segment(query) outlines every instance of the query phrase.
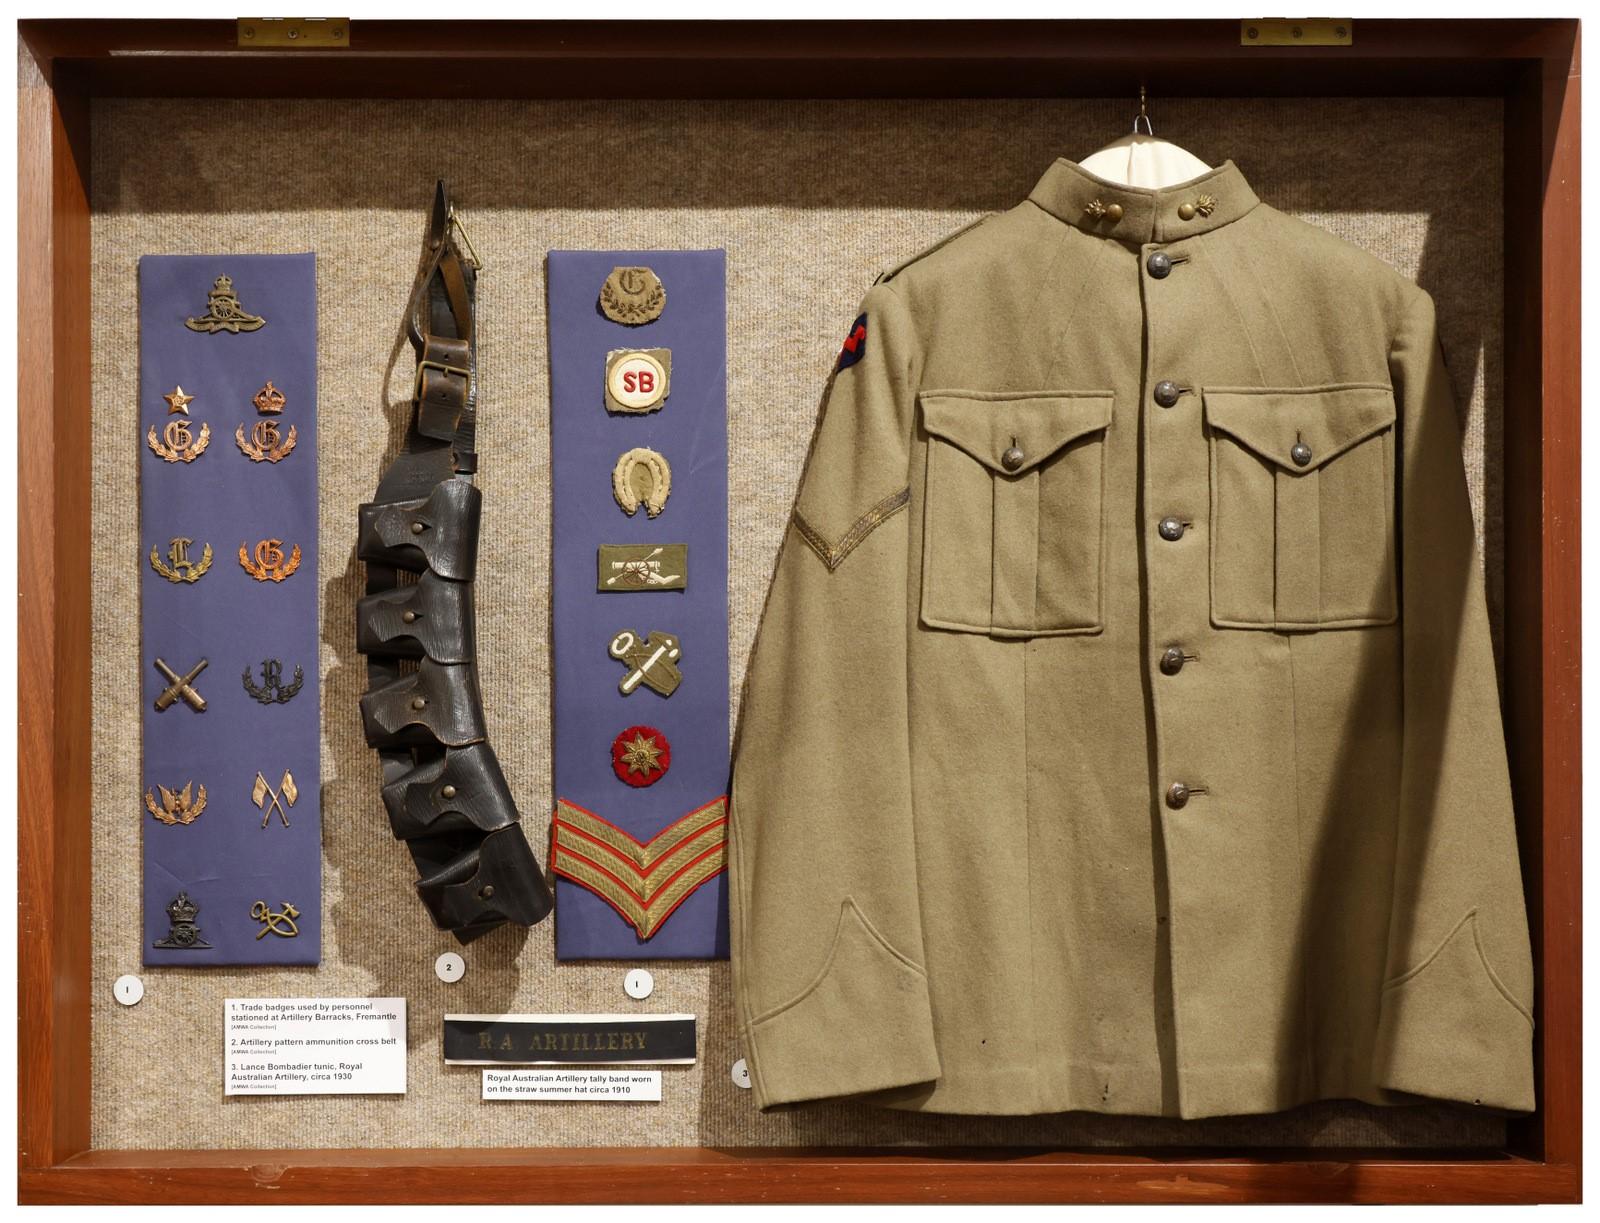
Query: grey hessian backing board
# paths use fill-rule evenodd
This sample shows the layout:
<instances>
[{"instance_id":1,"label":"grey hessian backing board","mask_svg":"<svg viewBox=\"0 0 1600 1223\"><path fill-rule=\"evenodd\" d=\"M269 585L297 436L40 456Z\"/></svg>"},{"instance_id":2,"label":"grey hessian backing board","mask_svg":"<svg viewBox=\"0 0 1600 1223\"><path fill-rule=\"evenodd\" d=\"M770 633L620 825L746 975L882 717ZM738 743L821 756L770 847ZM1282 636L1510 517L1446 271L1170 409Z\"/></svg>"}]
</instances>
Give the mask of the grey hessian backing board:
<instances>
[{"instance_id":1,"label":"grey hessian backing board","mask_svg":"<svg viewBox=\"0 0 1600 1223\"><path fill-rule=\"evenodd\" d=\"M556 953L559 959L726 958L726 812L729 760L726 348L725 252L709 251L553 251L548 254L553 532L554 817L550 868L556 877ZM670 350L668 395L658 410L640 413L609 412L606 395L607 356L619 349ZM636 557L687 544L685 589L602 590L596 573L601 545L643 545ZM661 280L667 300L659 318L635 327L611 321L598 306L602 284L617 267L649 267ZM670 468L670 494L653 519L643 505L630 517L613 494L613 471L621 456L640 447L657 452ZM666 697L641 682L624 694L620 686L633 669L611 653L624 632L641 644L656 633L674 640L679 684ZM634 727L649 727L670 749L668 768L645 785L628 784L614 767L614 741Z\"/></svg>"},{"instance_id":2,"label":"grey hessian backing board","mask_svg":"<svg viewBox=\"0 0 1600 1223\"><path fill-rule=\"evenodd\" d=\"M146 965L317 964L321 955L320 701L318 655L317 451L315 255L144 256L139 263L140 325L139 429L129 440L140 452L142 776L145 789L128 815L143 822L143 957ZM208 660L191 685L206 705L198 712L184 693L159 712L155 703L173 683L154 665L158 656L181 678ZM280 411L263 413L253 400L269 381L283 397ZM206 428L208 444L189 461L168 461L151 445L149 431L169 454L190 454ZM182 892L199 910L176 924L168 908ZM163 576L155 561L180 578L194 576L210 545L210 565L191 582ZM191 399L176 413L165 397L180 387ZM203 785L206 806L193 815Z\"/></svg>"}]
</instances>

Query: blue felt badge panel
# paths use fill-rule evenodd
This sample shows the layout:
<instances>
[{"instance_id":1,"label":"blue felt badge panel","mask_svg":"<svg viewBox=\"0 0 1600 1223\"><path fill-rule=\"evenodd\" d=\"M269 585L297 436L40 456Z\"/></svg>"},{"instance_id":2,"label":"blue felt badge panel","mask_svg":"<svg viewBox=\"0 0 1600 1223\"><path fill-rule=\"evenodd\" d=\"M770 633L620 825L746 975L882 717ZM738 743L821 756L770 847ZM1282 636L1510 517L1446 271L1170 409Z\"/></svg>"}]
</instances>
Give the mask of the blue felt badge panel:
<instances>
[{"instance_id":1,"label":"blue felt badge panel","mask_svg":"<svg viewBox=\"0 0 1600 1223\"><path fill-rule=\"evenodd\" d=\"M140 260L139 430L126 441L139 452L141 601L142 793L131 796L127 817L143 824L143 958L146 965L316 964L321 956L320 705L318 651L316 316L315 256L301 255L146 256ZM180 699L161 712L154 704L171 683L154 666L158 656L182 677L207 660L193 684L206 704L202 713ZM188 786L191 808L205 787L205 809L188 824L162 822L146 803L167 812ZM148 442L152 428L161 447L208 438L193 461L167 461ZM151 561L151 551L171 573L192 574L171 561L201 562L209 544L210 567L193 582L169 581ZM264 415L252 401L269 380L284 398L280 413ZM182 892L199 910L176 928L168 909ZM187 415L171 412L165 397L180 386L188 396ZM240 446L244 446L283 457L253 462ZM238 305L231 310L226 296L207 303L218 288L231 289ZM240 316L246 319L237 332L213 324ZM265 579L257 580L240 561L240 548Z\"/></svg>"},{"instance_id":2,"label":"blue felt badge panel","mask_svg":"<svg viewBox=\"0 0 1600 1223\"><path fill-rule=\"evenodd\" d=\"M584 827L551 856L556 879L556 954L561 959L726 958L728 951L725 869L706 875L725 860L726 821L708 817L703 809L726 796L729 775L728 570L725 253L710 251L551 251L548 256L553 524L554 795L581 811L569 815ZM602 544L687 545L687 589L597 591L597 551ZM664 349L671 352L670 392L660 410L638 415L607 412L605 390L606 355L615 349ZM608 650L621 632L668 634L679 641L681 681L668 698L639 684L626 695L618 687L629 672ZM665 286L666 307L657 321L628 327L608 319L597 306L602 285L615 267L649 266ZM671 494L656 518L641 508L628 517L613 494L612 474L620 455L640 446L657 451L671 467ZM669 770L646 787L625 784L613 769L612 744L625 729L654 729L670 746ZM647 902L648 939L603 893L564 874L564 862L628 903L629 893ZM677 838L686 838L671 856L659 856ZM641 874L628 867L629 858L644 860Z\"/></svg>"}]
</instances>

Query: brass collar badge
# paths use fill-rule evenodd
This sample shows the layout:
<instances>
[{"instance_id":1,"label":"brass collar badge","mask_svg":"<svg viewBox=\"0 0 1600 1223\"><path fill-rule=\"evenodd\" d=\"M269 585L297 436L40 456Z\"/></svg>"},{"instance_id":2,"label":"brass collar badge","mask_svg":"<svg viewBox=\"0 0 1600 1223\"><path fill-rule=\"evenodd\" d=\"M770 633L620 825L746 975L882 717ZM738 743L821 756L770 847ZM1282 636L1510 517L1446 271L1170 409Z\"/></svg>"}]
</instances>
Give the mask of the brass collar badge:
<instances>
[{"instance_id":1,"label":"brass collar badge","mask_svg":"<svg viewBox=\"0 0 1600 1223\"><path fill-rule=\"evenodd\" d=\"M302 914L292 903L284 902L280 910L276 914L265 900L259 900L252 905L251 916L254 920L263 923L263 928L255 935L258 941L268 933L287 938L295 937L299 934L296 919Z\"/></svg>"},{"instance_id":2,"label":"brass collar badge","mask_svg":"<svg viewBox=\"0 0 1600 1223\"><path fill-rule=\"evenodd\" d=\"M284 828L289 826L286 809L294 806L298 797L298 790L291 773L287 769L283 772L278 788L274 789L266 780L263 774L258 771L252 791L252 801L257 808L263 811L262 828L266 828L273 813L277 813Z\"/></svg>"},{"instance_id":3,"label":"brass collar badge","mask_svg":"<svg viewBox=\"0 0 1600 1223\"><path fill-rule=\"evenodd\" d=\"M161 657L156 657L153 664L168 682L168 686L157 697L154 703L157 711L164 711L180 699L197 712L205 712L206 701L193 686L193 681L208 665L208 660L203 658L185 675L179 676Z\"/></svg>"},{"instance_id":4,"label":"brass collar badge","mask_svg":"<svg viewBox=\"0 0 1600 1223\"><path fill-rule=\"evenodd\" d=\"M225 274L217 277L208 295L207 312L204 316L187 318L185 322L186 327L197 332L214 333L226 331L236 334L255 331L264 325L265 319L248 313L242 309L230 277Z\"/></svg>"},{"instance_id":5,"label":"brass collar badge","mask_svg":"<svg viewBox=\"0 0 1600 1223\"><path fill-rule=\"evenodd\" d=\"M174 583L195 583L208 571L214 558L210 543L204 544L201 558L197 561L190 559L188 551L195 541L185 537L174 537L169 542L166 561L162 560L157 547L153 544L149 558L152 568L161 576Z\"/></svg>"},{"instance_id":6,"label":"brass collar badge","mask_svg":"<svg viewBox=\"0 0 1600 1223\"><path fill-rule=\"evenodd\" d=\"M280 435L278 421L274 418L282 412L287 399L269 380L254 397L252 401L263 418L255 423L248 441L245 436L245 427L242 422L236 429L236 442L240 451L253 461L276 463L293 451L297 441L297 428L291 424L287 433Z\"/></svg>"},{"instance_id":7,"label":"brass collar badge","mask_svg":"<svg viewBox=\"0 0 1600 1223\"><path fill-rule=\"evenodd\" d=\"M195 397L185 393L180 385L163 397L168 402L168 416L178 415L183 418L168 421L159 437L155 425L150 426L146 436L148 444L154 453L169 463L183 462L190 463L207 449L210 440L209 425L203 422L198 436L193 433L188 406Z\"/></svg>"},{"instance_id":8,"label":"brass collar badge","mask_svg":"<svg viewBox=\"0 0 1600 1223\"><path fill-rule=\"evenodd\" d=\"M162 795L159 806L148 789L145 793L145 804L150 813L160 822L167 825L189 825L205 810L207 799L206 788L202 783L195 794L192 780L178 793L158 784L155 789Z\"/></svg>"},{"instance_id":9,"label":"brass collar badge","mask_svg":"<svg viewBox=\"0 0 1600 1223\"><path fill-rule=\"evenodd\" d=\"M247 545L241 543L238 554L239 563L256 581L282 582L297 570L302 559L300 546L294 545L287 557L283 550L283 540L269 537L256 543L252 554Z\"/></svg>"}]
</instances>

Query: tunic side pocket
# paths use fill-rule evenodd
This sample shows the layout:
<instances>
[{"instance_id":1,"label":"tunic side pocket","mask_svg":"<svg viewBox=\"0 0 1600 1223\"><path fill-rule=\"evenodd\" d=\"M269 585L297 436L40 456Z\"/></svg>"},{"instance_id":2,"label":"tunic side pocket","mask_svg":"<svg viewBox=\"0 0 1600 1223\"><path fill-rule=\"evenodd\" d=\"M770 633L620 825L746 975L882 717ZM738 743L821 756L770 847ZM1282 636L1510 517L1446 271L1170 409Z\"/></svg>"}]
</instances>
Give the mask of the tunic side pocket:
<instances>
[{"instance_id":1,"label":"tunic side pocket","mask_svg":"<svg viewBox=\"0 0 1600 1223\"><path fill-rule=\"evenodd\" d=\"M1103 628L1105 438L1112 421L1113 397L1111 391L986 393L969 391L924 392L919 401L927 448L920 617L924 625L1010 638L1097 633Z\"/></svg>"},{"instance_id":2,"label":"tunic side pocket","mask_svg":"<svg viewBox=\"0 0 1600 1223\"><path fill-rule=\"evenodd\" d=\"M1395 404L1391 387L1376 384L1343 384L1295 389L1205 388L1203 396L1211 480L1210 533L1211 620L1216 627L1304 630L1389 624L1398 618L1395 548Z\"/></svg>"}]
</instances>

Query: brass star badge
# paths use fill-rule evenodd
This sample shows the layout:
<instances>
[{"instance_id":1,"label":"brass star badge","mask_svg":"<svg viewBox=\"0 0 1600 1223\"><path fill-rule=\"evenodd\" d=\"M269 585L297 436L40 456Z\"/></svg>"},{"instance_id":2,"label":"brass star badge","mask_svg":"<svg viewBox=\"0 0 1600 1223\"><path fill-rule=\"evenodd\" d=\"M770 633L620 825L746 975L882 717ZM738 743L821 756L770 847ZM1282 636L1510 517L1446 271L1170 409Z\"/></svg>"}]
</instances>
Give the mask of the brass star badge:
<instances>
[{"instance_id":1,"label":"brass star badge","mask_svg":"<svg viewBox=\"0 0 1600 1223\"><path fill-rule=\"evenodd\" d=\"M172 393L163 396L168 405L168 414L181 414L188 415L188 405L195 397L184 392L181 385L177 385Z\"/></svg>"}]
</instances>

